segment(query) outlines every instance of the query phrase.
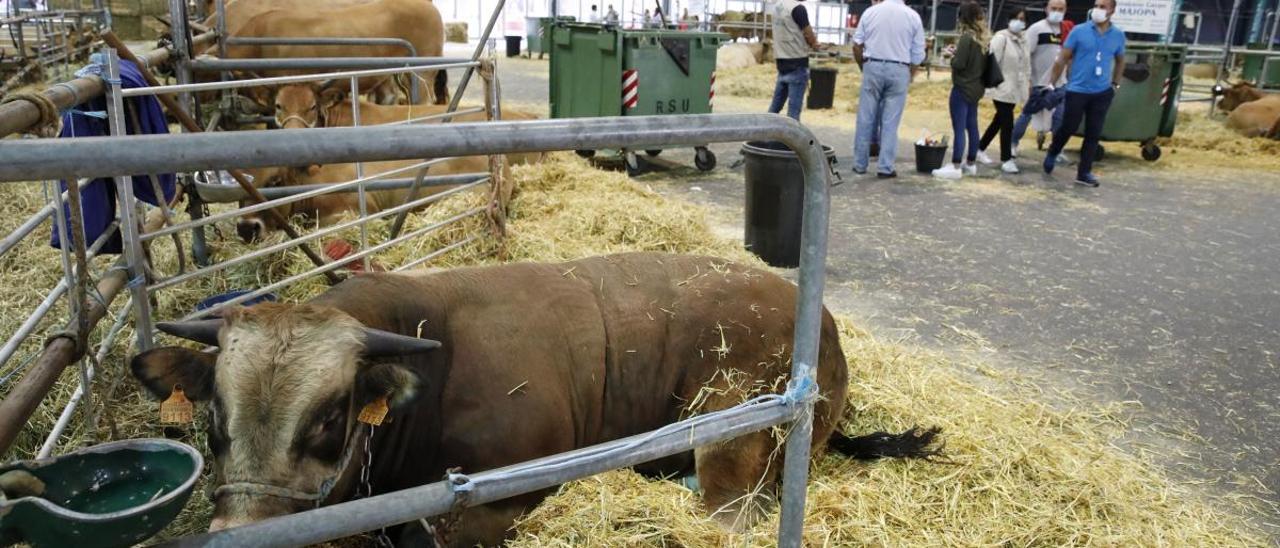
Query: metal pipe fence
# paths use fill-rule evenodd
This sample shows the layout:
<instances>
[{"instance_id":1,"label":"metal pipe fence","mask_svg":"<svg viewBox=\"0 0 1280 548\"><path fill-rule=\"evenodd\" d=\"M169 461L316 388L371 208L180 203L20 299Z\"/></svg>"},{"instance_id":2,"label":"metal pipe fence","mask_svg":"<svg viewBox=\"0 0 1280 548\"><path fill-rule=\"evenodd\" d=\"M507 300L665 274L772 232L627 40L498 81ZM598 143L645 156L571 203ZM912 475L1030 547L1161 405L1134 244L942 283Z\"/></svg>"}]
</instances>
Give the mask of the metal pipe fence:
<instances>
[{"instance_id":1,"label":"metal pipe fence","mask_svg":"<svg viewBox=\"0 0 1280 548\"><path fill-rule=\"evenodd\" d=\"M38 177L97 177L144 173L272 166L283 156L294 162L361 162L469 155L497 155L546 151L700 144L765 139L780 140L798 153L805 177L802 249L792 375L796 387L812 384L817 361L826 247L829 173L818 141L803 125L776 115L752 114L673 117L632 117L512 122L327 128L304 131L252 131L156 137L146 136L14 143L0 149L0 182ZM811 434L812 402L790 391L787 397L775 396L759 404L710 415L636 437L474 476L470 504L478 504L536 490L610 469L635 464L790 421L794 424L787 440L783 479L783 508L779 539L780 546L799 546ZM254 545L291 545L351 534L446 511L457 501L447 485L433 484L180 541L188 545L235 545L252 535ZM409 238L465 216L483 214L485 208L478 207L406 234ZM285 284L310 274L305 273L277 283ZM359 260L362 256L348 256L343 261ZM360 252L376 253L378 245Z\"/></svg>"}]
</instances>

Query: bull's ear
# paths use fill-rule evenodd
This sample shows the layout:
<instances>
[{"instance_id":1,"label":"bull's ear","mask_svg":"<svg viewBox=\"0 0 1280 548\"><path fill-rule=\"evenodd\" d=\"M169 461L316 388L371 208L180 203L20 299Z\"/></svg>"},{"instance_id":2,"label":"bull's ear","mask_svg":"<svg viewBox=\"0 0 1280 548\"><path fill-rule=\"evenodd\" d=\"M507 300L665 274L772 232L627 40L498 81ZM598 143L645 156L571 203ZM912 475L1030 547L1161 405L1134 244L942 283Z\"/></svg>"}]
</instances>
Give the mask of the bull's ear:
<instances>
[{"instance_id":1,"label":"bull's ear","mask_svg":"<svg viewBox=\"0 0 1280 548\"><path fill-rule=\"evenodd\" d=\"M357 375L355 400L358 406L363 406L385 396L392 410L411 403L417 396L420 380L418 375L406 367L392 363L377 363L364 367Z\"/></svg>"},{"instance_id":2,"label":"bull's ear","mask_svg":"<svg viewBox=\"0 0 1280 548\"><path fill-rule=\"evenodd\" d=\"M306 174L310 177L315 177L319 176L322 168L322 166L317 164L312 164L307 166L304 170Z\"/></svg>"},{"instance_id":3,"label":"bull's ear","mask_svg":"<svg viewBox=\"0 0 1280 548\"><path fill-rule=\"evenodd\" d=\"M344 100L346 94L346 90L339 86L320 88L317 94L317 105L323 109L327 109Z\"/></svg>"},{"instance_id":4,"label":"bull's ear","mask_svg":"<svg viewBox=\"0 0 1280 548\"><path fill-rule=\"evenodd\" d=\"M134 357L131 363L131 371L134 376L153 397L165 398L170 395L175 385L181 385L189 399L196 401L207 400L212 397L216 354L212 354L179 347L162 347L147 351Z\"/></svg>"}]
</instances>

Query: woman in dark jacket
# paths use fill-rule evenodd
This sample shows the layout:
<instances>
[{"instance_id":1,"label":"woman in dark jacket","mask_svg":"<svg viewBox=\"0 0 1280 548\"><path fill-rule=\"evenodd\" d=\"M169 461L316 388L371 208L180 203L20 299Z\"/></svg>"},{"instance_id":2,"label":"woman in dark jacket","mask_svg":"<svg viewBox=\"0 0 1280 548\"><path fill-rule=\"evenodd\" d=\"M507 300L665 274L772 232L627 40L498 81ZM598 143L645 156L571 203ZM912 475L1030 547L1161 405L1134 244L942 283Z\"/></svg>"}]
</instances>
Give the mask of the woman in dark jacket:
<instances>
[{"instance_id":1,"label":"woman in dark jacket","mask_svg":"<svg viewBox=\"0 0 1280 548\"><path fill-rule=\"evenodd\" d=\"M960 179L964 174L977 175L975 162L979 145L979 134L977 117L978 105L985 92L982 76L986 67L987 49L990 42L990 35L982 8L977 2L970 0L962 4L959 10L959 28L960 34L951 63L953 87L950 96L950 113L954 134L952 163L934 171L934 176L946 179Z\"/></svg>"}]
</instances>

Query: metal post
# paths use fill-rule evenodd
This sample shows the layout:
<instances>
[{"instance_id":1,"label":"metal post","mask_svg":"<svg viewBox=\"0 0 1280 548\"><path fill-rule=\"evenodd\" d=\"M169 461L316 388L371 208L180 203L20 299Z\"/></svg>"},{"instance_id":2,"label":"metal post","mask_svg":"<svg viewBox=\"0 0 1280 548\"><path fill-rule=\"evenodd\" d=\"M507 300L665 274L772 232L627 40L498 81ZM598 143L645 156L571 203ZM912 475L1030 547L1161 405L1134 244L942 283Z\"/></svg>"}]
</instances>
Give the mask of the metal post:
<instances>
[{"instance_id":1,"label":"metal post","mask_svg":"<svg viewBox=\"0 0 1280 548\"><path fill-rule=\"evenodd\" d=\"M145 260L138 231L139 226L134 216L135 199L133 193L133 180L131 175L115 176L122 237L129 279L128 286L132 295L135 312L135 327L138 351L143 351L152 348L152 313L146 287L146 270L143 264ZM115 48L107 48L105 53L108 61L107 86L107 108L111 136L127 136L127 130L124 120L124 103L120 93L121 89L119 62ZM164 200L163 195L157 199Z\"/></svg>"},{"instance_id":2,"label":"metal post","mask_svg":"<svg viewBox=\"0 0 1280 548\"><path fill-rule=\"evenodd\" d=\"M364 177L363 162L356 162L356 176L360 181L357 186L359 215L362 220L368 217L366 188ZM350 80L350 99L352 106L352 112L353 126L357 127L361 126L360 117L359 83L357 78L353 77ZM361 250L369 250L368 223L360 223ZM361 259L365 272L370 272L370 258L366 255Z\"/></svg>"},{"instance_id":3,"label":"metal post","mask_svg":"<svg viewBox=\"0 0 1280 548\"><path fill-rule=\"evenodd\" d=\"M471 57L471 61L477 61L481 57L485 44L488 40L500 14L505 6L505 0L499 0L493 11L481 37ZM465 71L457 89L449 104L447 111L452 112L456 110L471 78L475 70L475 67L468 67ZM553 17L555 14L555 5L553 1Z\"/></svg>"},{"instance_id":4,"label":"metal post","mask_svg":"<svg viewBox=\"0 0 1280 548\"><path fill-rule=\"evenodd\" d=\"M169 7L171 23L171 32L173 40L173 49L176 56L171 59L178 84L187 84L192 82L191 70L188 64L192 56L192 43L187 24L186 7L186 0L169 0ZM193 98L190 93L179 93L178 102L182 109L188 114L195 113Z\"/></svg>"},{"instance_id":5,"label":"metal post","mask_svg":"<svg viewBox=\"0 0 1280 548\"><path fill-rule=\"evenodd\" d=\"M1240 8L1241 0L1234 0L1226 35L1222 59L1219 68L1216 80L1221 82L1226 75L1232 55L1233 40ZM1212 112L1212 107L1209 112Z\"/></svg>"},{"instance_id":6,"label":"metal post","mask_svg":"<svg viewBox=\"0 0 1280 548\"><path fill-rule=\"evenodd\" d=\"M1280 3L1277 4L1277 9L1272 11L1272 27L1270 32L1270 36L1268 40L1268 50L1275 49L1277 37L1280 37Z\"/></svg>"}]
</instances>

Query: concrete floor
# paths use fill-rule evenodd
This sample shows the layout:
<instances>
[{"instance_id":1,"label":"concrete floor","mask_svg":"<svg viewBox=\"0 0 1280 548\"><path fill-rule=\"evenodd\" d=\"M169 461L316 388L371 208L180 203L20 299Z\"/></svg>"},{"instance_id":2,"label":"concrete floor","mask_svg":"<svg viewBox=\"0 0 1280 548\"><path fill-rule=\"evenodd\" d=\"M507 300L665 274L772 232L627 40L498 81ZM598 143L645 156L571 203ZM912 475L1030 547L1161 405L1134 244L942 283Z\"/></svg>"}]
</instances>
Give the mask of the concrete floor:
<instances>
[{"instance_id":1,"label":"concrete floor","mask_svg":"<svg viewBox=\"0 0 1280 548\"><path fill-rule=\"evenodd\" d=\"M836 148L845 183L832 190L827 302L833 310L856 317L876 333L1033 372L1101 402L1137 402L1131 442L1155 450L1182 478L1208 481L1221 490L1280 504L1280 245L1280 170L1235 171L1226 157L1220 170L1168 169L1177 158L1166 153L1161 169L1136 159L1136 144L1114 144L1109 149L1133 148L1124 156L1114 155L1098 167L1105 183L1098 190L1072 187L1073 168L1060 169L1055 180L1038 172L1041 152L1027 151L1023 175L996 177L997 169L987 168L983 178L945 183L915 174L909 143L900 144L899 179L887 181L850 174L852 133L847 122L837 126L812 126L822 141ZM707 206L725 235L741 238L744 188L737 145L714 145L721 166L706 175L692 169L692 151L667 151L639 178L662 192ZM546 64L518 60L502 65L504 100L521 105L546 105ZM1280 523L1280 513L1271 510L1261 521ZM822 122L832 115L807 112L805 118Z\"/></svg>"}]
</instances>

